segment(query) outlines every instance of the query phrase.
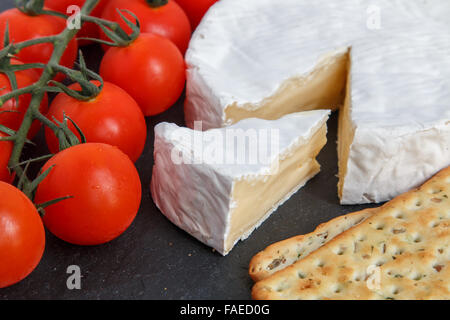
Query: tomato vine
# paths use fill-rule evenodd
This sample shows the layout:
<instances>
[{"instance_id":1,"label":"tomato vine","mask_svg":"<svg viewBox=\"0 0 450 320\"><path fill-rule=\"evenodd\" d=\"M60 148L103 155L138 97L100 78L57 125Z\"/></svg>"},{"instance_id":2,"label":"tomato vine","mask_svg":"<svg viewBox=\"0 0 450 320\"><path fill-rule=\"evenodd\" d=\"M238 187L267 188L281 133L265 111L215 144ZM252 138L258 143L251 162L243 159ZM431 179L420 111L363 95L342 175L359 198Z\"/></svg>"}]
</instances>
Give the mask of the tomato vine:
<instances>
[{"instance_id":1,"label":"tomato vine","mask_svg":"<svg viewBox=\"0 0 450 320\"><path fill-rule=\"evenodd\" d=\"M18 100L19 95L31 94L31 100L20 127L17 132L0 124L0 131L7 135L0 137L0 141L10 141L14 144L8 167L15 172L17 179L17 185L32 201L37 187L50 172L51 167L46 170L33 179L29 178L27 172L30 163L49 158L45 156L25 161L21 160L25 143L33 143L27 139L33 121L37 120L54 132L59 141L60 149L65 149L83 142L85 140L81 131L69 117L65 116L63 121L55 123L42 114L39 108L44 97L47 92L63 92L76 99L85 101L92 99L98 95L102 88L103 82L100 76L87 68L83 56L80 51L78 69L72 69L61 65L60 61L69 42L77 35L79 28L75 29L68 26L59 34L16 43L10 41L8 25L5 30L4 41L4 47L0 51L0 71L7 75L10 81L12 91L0 97L0 106L12 99ZM89 16L100 0L86 0L79 13L80 24L91 22L96 24L103 30L110 40L88 39L111 46L126 46L137 38L140 32L139 22L134 14L128 12L136 21L130 21L119 11L120 16L132 30L132 34L127 34L118 23L91 16ZM45 43L53 43L53 51L50 59L47 64L40 63L12 64L11 59L24 48ZM57 12L44 9L44 0L16 0L16 6L19 10L28 15L41 15L45 14L68 17ZM14 72L27 69L42 69L42 73L38 81L26 87L17 88ZM79 84L82 89L78 91L71 89L61 82L55 81L55 76L59 73L64 74L68 79ZM80 140L68 127L69 121L73 124L81 136ZM99 88L89 80L98 80L101 84ZM40 209L50 204L40 204ZM52 203L62 199L55 199Z\"/></svg>"}]
</instances>

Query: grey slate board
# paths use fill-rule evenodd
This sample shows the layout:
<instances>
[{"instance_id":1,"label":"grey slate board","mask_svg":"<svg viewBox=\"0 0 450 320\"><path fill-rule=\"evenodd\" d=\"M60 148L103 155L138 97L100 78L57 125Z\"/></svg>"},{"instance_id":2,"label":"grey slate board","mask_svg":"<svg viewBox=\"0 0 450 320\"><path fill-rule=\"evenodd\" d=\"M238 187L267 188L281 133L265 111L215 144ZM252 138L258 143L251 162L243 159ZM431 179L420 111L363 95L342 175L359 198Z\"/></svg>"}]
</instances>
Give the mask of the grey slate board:
<instances>
[{"instance_id":1,"label":"grey slate board","mask_svg":"<svg viewBox=\"0 0 450 320\"><path fill-rule=\"evenodd\" d=\"M336 148L337 114L333 114L329 122L328 142L318 158L322 168L321 172L282 206L259 228L244 242L240 242L227 257L223 257L172 224L161 214L152 201L149 188L152 173L153 157L153 129L156 124L163 121L184 125L183 106L183 96L173 107L163 114L147 119L148 131L148 138L144 154L136 164L142 181L143 193L141 208L131 227L120 237L105 245L94 247L81 247L68 244L47 233L46 249L41 263L29 277L14 286L0 290L0 299L178 299L197 299L232 300L250 299L252 281L248 275L248 263L255 254L272 243L299 234L311 232L320 224L342 214L366 208L371 206L340 206L337 197L337 159ZM82 270L81 290L69 290L65 284L69 276L66 272L69 265L77 265ZM97 70L101 55L101 49L96 45L84 48L84 54L91 68ZM37 137L38 149L30 152L44 154L46 149L42 133ZM0 11L13 7L13 0L1 0Z\"/></svg>"}]
</instances>

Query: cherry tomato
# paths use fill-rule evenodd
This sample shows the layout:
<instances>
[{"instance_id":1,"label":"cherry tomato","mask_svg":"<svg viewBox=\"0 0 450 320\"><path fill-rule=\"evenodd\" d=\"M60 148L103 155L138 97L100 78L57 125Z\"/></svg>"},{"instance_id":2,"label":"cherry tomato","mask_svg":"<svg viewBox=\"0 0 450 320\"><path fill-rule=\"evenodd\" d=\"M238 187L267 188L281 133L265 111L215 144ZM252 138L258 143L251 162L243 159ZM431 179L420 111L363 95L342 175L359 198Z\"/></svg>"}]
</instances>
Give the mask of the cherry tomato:
<instances>
[{"instance_id":1,"label":"cherry tomato","mask_svg":"<svg viewBox=\"0 0 450 320\"><path fill-rule=\"evenodd\" d=\"M0 289L14 284L24 279L34 270L41 260L45 246L45 233L41 218L33 204L22 192L13 186L4 182L0 182L0 282Z\"/></svg>"},{"instance_id":2,"label":"cherry tomato","mask_svg":"<svg viewBox=\"0 0 450 320\"><path fill-rule=\"evenodd\" d=\"M25 114L29 106L31 99L31 94L24 94L19 97L19 105L17 105L17 100L13 98L4 103L0 108L0 124L16 131L19 129ZM15 72L18 88L22 88L31 85L37 81L38 81L39 77L36 71L31 69L20 71ZM0 72L0 95L8 94L12 90L9 79L6 74ZM39 130L41 123L37 120L35 120L32 125L28 134L28 138L31 139L36 135ZM47 111L48 105L48 100L47 95L45 95L40 105L40 110L44 115ZM19 61L12 59L11 64L22 64Z\"/></svg>"},{"instance_id":3,"label":"cherry tomato","mask_svg":"<svg viewBox=\"0 0 450 320\"><path fill-rule=\"evenodd\" d=\"M64 113L72 119L80 128L86 138L87 142L97 142L104 143L116 146L129 156L134 163L141 155L145 145L147 132L145 119L143 114L137 103L121 88L111 83L105 82L102 91L96 98L85 102L72 98L64 93L60 93L53 101L50 107L47 117L50 119L56 118L59 122L63 120ZM46 127L45 135L48 147L52 153L57 153L59 149L59 142L53 131ZM81 89L79 84L74 84L68 87L77 91ZM70 122L69 125L70 129L79 137L78 132ZM97 81L92 81L98 86L101 84Z\"/></svg>"},{"instance_id":4,"label":"cherry tomato","mask_svg":"<svg viewBox=\"0 0 450 320\"><path fill-rule=\"evenodd\" d=\"M195 29L198 25L202 19L204 15L213 4L219 0L175 0L183 9L186 13L191 23L192 28Z\"/></svg>"},{"instance_id":5,"label":"cherry tomato","mask_svg":"<svg viewBox=\"0 0 450 320\"><path fill-rule=\"evenodd\" d=\"M81 8L84 4L86 0L45 0L45 6L50 9L67 15L73 14L73 12L67 12L67 10L71 5L75 5ZM84 23L82 28L77 35L77 38L89 37L90 38L99 38L99 30L98 26L94 23L89 23ZM100 17L102 13L103 9L109 0L101 0L90 14L91 16ZM83 40L79 40L79 45L86 45L91 43L91 41Z\"/></svg>"},{"instance_id":6,"label":"cherry tomato","mask_svg":"<svg viewBox=\"0 0 450 320\"><path fill-rule=\"evenodd\" d=\"M146 116L155 115L161 113L166 110L175 103L183 91L186 79L185 74L185 65L183 57L175 45L169 40L153 34L147 34L143 33L136 40L127 47L112 47L105 54L101 62L100 73L104 80L114 83L124 89L134 98L141 108Z\"/></svg>"},{"instance_id":7,"label":"cherry tomato","mask_svg":"<svg viewBox=\"0 0 450 320\"><path fill-rule=\"evenodd\" d=\"M11 156L12 151L13 147L13 143L10 141L0 141L0 181L11 183L13 178L13 174L11 172L8 168L8 163ZM7 135L1 132L0 133L0 137L6 137Z\"/></svg>"},{"instance_id":8,"label":"cherry tomato","mask_svg":"<svg viewBox=\"0 0 450 320\"><path fill-rule=\"evenodd\" d=\"M131 29L126 24L117 12L117 8L122 9L126 9L134 13L137 17L140 23L142 32L147 33L154 33L169 39L176 44L183 55L186 51L189 43L192 31L189 20L184 11L173 0L169 0L168 3L162 6L153 8L148 4L146 0L111 0L107 5L103 11L102 18L108 20L118 22L126 32L131 33ZM133 21L135 20L130 14L123 12L124 16ZM101 31L102 39L108 40L105 34Z\"/></svg>"},{"instance_id":9,"label":"cherry tomato","mask_svg":"<svg viewBox=\"0 0 450 320\"><path fill-rule=\"evenodd\" d=\"M8 21L9 26L10 40L16 43L37 38L59 34L66 28L66 20L62 18L48 15L29 16L16 9L10 9L0 13L0 45L3 49L5 27ZM50 43L44 43L25 48L19 52L16 56L21 61L25 63L46 63L49 61L53 51L53 45ZM61 59L60 64L67 67L72 68L76 59L78 48L76 39L73 39L67 47ZM56 80L60 81L65 77L61 74L57 74ZM40 75L43 70L39 70Z\"/></svg>"},{"instance_id":10,"label":"cherry tomato","mask_svg":"<svg viewBox=\"0 0 450 320\"><path fill-rule=\"evenodd\" d=\"M47 161L42 170L46 170L50 167L54 166L49 174L37 188L35 202L39 204L55 199L67 196L73 197L47 207L43 218L45 226L57 237L69 243L80 245L98 245L111 241L120 235L130 226L138 211L141 199L141 185L138 173L128 156L117 148L109 145L97 143L85 143L63 150Z\"/></svg>"}]
</instances>

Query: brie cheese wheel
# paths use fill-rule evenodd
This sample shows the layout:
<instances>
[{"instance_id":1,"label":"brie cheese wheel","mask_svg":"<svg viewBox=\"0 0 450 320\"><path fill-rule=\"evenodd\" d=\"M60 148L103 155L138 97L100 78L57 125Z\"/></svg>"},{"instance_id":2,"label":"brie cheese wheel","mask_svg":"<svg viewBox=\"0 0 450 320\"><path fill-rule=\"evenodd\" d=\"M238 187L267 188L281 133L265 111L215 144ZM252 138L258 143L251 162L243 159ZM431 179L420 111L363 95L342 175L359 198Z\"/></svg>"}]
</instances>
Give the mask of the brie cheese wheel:
<instances>
[{"instance_id":1,"label":"brie cheese wheel","mask_svg":"<svg viewBox=\"0 0 450 320\"><path fill-rule=\"evenodd\" d=\"M288 113L316 109L340 109L338 140L339 172L338 193L342 204L382 202L421 184L441 169L450 165L450 1L404 0L380 0L376 1L356 0L286 0L279 2L268 0L221 0L211 8L193 35L186 57L188 67L187 94L185 105L186 124L191 127L195 121L202 121L205 129L226 126L249 117L276 119Z\"/></svg>"},{"instance_id":2,"label":"brie cheese wheel","mask_svg":"<svg viewBox=\"0 0 450 320\"><path fill-rule=\"evenodd\" d=\"M289 114L277 120L266 120L254 118L246 119L228 127L203 131L184 128L168 123L160 123L155 128L154 164L151 185L152 198L160 210L169 220L201 241L217 250L221 254L226 255L240 239L246 238L285 201L315 175L319 172L320 167L315 158L326 142L327 129L326 124L330 111L326 110L313 111Z\"/></svg>"}]
</instances>

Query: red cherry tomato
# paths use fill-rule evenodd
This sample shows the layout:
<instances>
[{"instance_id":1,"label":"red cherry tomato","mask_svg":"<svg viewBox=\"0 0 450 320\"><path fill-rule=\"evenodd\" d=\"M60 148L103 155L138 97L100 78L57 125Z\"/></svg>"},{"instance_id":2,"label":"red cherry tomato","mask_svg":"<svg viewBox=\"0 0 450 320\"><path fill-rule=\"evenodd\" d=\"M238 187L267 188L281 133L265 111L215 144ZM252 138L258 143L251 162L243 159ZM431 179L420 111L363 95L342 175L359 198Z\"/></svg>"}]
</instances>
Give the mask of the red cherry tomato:
<instances>
[{"instance_id":1,"label":"red cherry tomato","mask_svg":"<svg viewBox=\"0 0 450 320\"><path fill-rule=\"evenodd\" d=\"M20 128L23 118L29 106L31 99L31 94L25 94L20 96L19 97L19 105L17 105L17 100L13 98L4 103L0 108L0 124L16 131ZM15 72L18 88L22 88L31 85L40 79L35 70L29 69L27 70L19 71ZM12 91L9 79L6 74L0 72L0 95L6 94ZM37 134L41 125L39 121L35 120L32 125L28 134L28 138L31 139ZM40 110L44 115L47 111L48 105L48 99L46 93L40 105ZM13 64L20 64L22 63L14 59L10 61Z\"/></svg>"},{"instance_id":2,"label":"red cherry tomato","mask_svg":"<svg viewBox=\"0 0 450 320\"><path fill-rule=\"evenodd\" d=\"M45 233L41 218L33 204L22 192L13 186L4 182L0 182L0 284L0 289L14 284L24 279L34 270L41 260L45 246Z\"/></svg>"},{"instance_id":3,"label":"red cherry tomato","mask_svg":"<svg viewBox=\"0 0 450 320\"><path fill-rule=\"evenodd\" d=\"M147 34L143 33L136 40L127 47L112 47L107 51L102 60L100 68L100 74L105 81L112 82L128 92L137 102L146 116L155 115L161 113L166 110L175 103L180 96L184 88L186 78L185 75L185 65L183 57L175 45L169 40L153 34Z\"/></svg>"},{"instance_id":4,"label":"red cherry tomato","mask_svg":"<svg viewBox=\"0 0 450 320\"><path fill-rule=\"evenodd\" d=\"M192 28L195 29L198 25L202 19L204 15L213 4L219 0L175 0L184 10L188 16L191 23Z\"/></svg>"},{"instance_id":5,"label":"red cherry tomato","mask_svg":"<svg viewBox=\"0 0 450 320\"><path fill-rule=\"evenodd\" d=\"M154 33L169 39L176 44L183 55L186 51L191 37L191 28L189 20L184 11L173 0L169 0L167 4L159 7L153 8L148 4L146 0L111 0L104 9L102 16L103 19L114 21L119 23L126 32L131 33L131 29L126 24L117 12L117 8L122 9L126 9L134 13L137 17L140 23L142 33ZM134 18L129 14L124 12L125 17L134 22ZM108 40L105 34L101 31L102 39Z\"/></svg>"},{"instance_id":6,"label":"red cherry tomato","mask_svg":"<svg viewBox=\"0 0 450 320\"><path fill-rule=\"evenodd\" d=\"M116 146L129 156L134 163L141 155L145 145L147 132L145 119L141 110L135 100L119 87L111 83L105 82L102 91L96 98L85 102L72 98L64 93L58 94L51 104L47 117L51 119L55 118L59 121L63 121L64 113L72 119L80 128L86 138L87 142L95 142L104 143ZM59 149L59 142L52 130L46 127L45 135L48 147L52 153L57 153ZM79 84L74 84L68 87L77 91L81 89ZM70 122L69 125L70 129L79 137L78 132ZM98 86L101 84L97 81L92 81Z\"/></svg>"},{"instance_id":7,"label":"red cherry tomato","mask_svg":"<svg viewBox=\"0 0 450 320\"><path fill-rule=\"evenodd\" d=\"M10 141L0 141L0 181L11 183L13 178L13 174L11 172L8 168L8 163L11 156L12 151L13 147L13 143ZM7 135L1 132L0 133L0 137L6 137Z\"/></svg>"},{"instance_id":8,"label":"red cherry tomato","mask_svg":"<svg viewBox=\"0 0 450 320\"><path fill-rule=\"evenodd\" d=\"M50 159L44 166L42 170L46 170L50 167L54 166L49 174L37 188L35 202L39 204L55 199L67 196L74 197L59 202L50 206L45 209L44 222L49 231L59 238L70 243L80 245L98 245L111 241L120 235L130 226L138 211L141 199L141 185L138 173L128 156L115 147L109 145L97 143L85 143L63 150Z\"/></svg>"},{"instance_id":9,"label":"red cherry tomato","mask_svg":"<svg viewBox=\"0 0 450 320\"><path fill-rule=\"evenodd\" d=\"M45 0L45 6L50 9L67 15L72 14L67 12L68 6L75 5L81 8L84 4L86 0ZM98 26L94 23L90 23L86 22L88 23L84 23L82 28L77 35L77 38L89 37L90 38L99 38L99 31ZM90 14L91 16L100 17L102 13L103 9L109 0L101 0ZM79 45L86 45L92 43L89 41L83 40L79 40Z\"/></svg>"},{"instance_id":10,"label":"red cherry tomato","mask_svg":"<svg viewBox=\"0 0 450 320\"><path fill-rule=\"evenodd\" d=\"M8 21L9 26L10 40L16 43L37 38L59 34L66 28L66 20L62 18L48 15L29 16L16 9L10 9L0 13L0 45L3 49L5 28ZM46 43L28 47L22 50L16 55L21 62L28 63L47 63L52 55L53 47L52 43ZM64 53L61 59L60 64L67 67L72 68L76 59L78 48L76 40L74 38L69 44ZM61 80L65 77L59 73L55 80ZM43 70L39 70L40 75Z\"/></svg>"}]
</instances>

